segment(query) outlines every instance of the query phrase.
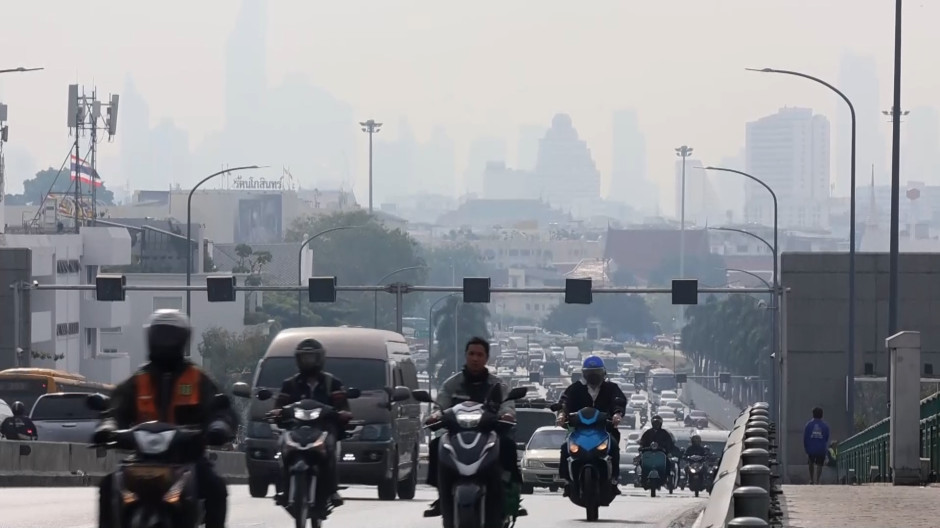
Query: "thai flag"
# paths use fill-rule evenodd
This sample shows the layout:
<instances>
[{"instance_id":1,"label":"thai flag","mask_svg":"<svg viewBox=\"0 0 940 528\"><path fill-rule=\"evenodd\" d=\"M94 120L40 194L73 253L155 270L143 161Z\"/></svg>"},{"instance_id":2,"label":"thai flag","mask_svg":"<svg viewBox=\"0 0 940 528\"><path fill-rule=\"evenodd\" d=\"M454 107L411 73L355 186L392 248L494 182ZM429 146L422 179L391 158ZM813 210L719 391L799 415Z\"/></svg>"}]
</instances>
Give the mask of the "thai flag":
<instances>
[{"instance_id":1,"label":"thai flag","mask_svg":"<svg viewBox=\"0 0 940 528\"><path fill-rule=\"evenodd\" d=\"M83 160L78 159L75 155L71 155L71 180L75 181L77 178L83 183L100 187L102 183L98 174L88 163Z\"/></svg>"}]
</instances>

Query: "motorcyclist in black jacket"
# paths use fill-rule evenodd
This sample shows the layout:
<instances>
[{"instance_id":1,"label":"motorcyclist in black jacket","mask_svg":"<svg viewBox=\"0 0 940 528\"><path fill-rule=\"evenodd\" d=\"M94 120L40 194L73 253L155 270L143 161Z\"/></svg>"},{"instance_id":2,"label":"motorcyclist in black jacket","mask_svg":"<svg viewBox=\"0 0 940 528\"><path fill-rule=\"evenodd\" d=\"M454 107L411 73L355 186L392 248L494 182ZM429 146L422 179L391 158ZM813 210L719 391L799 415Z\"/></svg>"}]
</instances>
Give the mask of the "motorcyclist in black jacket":
<instances>
[{"instance_id":1,"label":"motorcyclist in black jacket","mask_svg":"<svg viewBox=\"0 0 940 528\"><path fill-rule=\"evenodd\" d=\"M586 407L592 407L599 411L611 416L612 426L607 429L613 439L608 452L611 458L612 484L619 495L619 451L620 435L617 425L621 422L625 409L626 397L618 384L606 380L607 373L602 359L597 356L589 356L583 361L580 381L573 383L566 389L559 402L562 406L557 415L557 426L563 426L566 422L569 414L575 413ZM568 466L568 449L566 441L561 448L561 462L559 468L559 476L567 482L565 493L567 497L571 479Z\"/></svg>"},{"instance_id":2,"label":"motorcyclist in black jacket","mask_svg":"<svg viewBox=\"0 0 940 528\"><path fill-rule=\"evenodd\" d=\"M299 373L283 381L281 392L277 395L273 413L278 415L284 406L306 399L311 399L334 408L349 417L349 404L342 381L324 370L327 353L323 344L314 339L305 339L297 345L294 355ZM343 505L343 500L339 494L336 472L336 457L329 457L327 466L324 470L319 481L323 485L318 488L330 494L329 499L334 508ZM282 477L276 484L277 489L276 500L281 506L288 502L283 490L283 483L287 482L286 468L282 468ZM342 431L333 431L333 448ZM317 505L324 501L318 500Z\"/></svg>"},{"instance_id":3,"label":"motorcyclist in black jacket","mask_svg":"<svg viewBox=\"0 0 940 528\"><path fill-rule=\"evenodd\" d=\"M700 456L707 457L711 455L710 449L702 444L702 440L699 434L691 435L691 440L690 445L686 447L683 454L683 458L687 458L693 456Z\"/></svg>"},{"instance_id":4,"label":"motorcyclist in black jacket","mask_svg":"<svg viewBox=\"0 0 940 528\"><path fill-rule=\"evenodd\" d=\"M137 424L155 419L177 425L201 425L206 432L206 444L221 445L232 440L239 423L238 415L231 409L216 409L212 398L221 392L215 381L184 357L192 332L188 316L176 310L157 310L145 325L149 362L128 379L117 386L112 393L108 410L103 413L103 420L94 433L93 442L97 444L107 443L114 431L130 428ZM205 505L204 520L206 528L224 528L227 505L226 483L214 470L211 462L202 455L195 463L197 490ZM113 481L112 475L108 475L100 482L99 517L99 528L110 528L116 524L112 517ZM193 405L179 406L176 397L194 395L197 403ZM153 391L152 395L141 394L143 386ZM158 416L147 416L150 405Z\"/></svg>"},{"instance_id":5,"label":"motorcyclist in black jacket","mask_svg":"<svg viewBox=\"0 0 940 528\"><path fill-rule=\"evenodd\" d=\"M663 420L659 415L655 415L650 419L651 428L643 433L639 441L640 448L649 448L652 443L656 443L659 449L664 451L671 456L680 456L682 453L676 445L675 440L671 433L667 430L663 428ZM669 467L670 472L675 471L675 469L670 458Z\"/></svg>"},{"instance_id":6,"label":"motorcyclist in black jacket","mask_svg":"<svg viewBox=\"0 0 940 528\"><path fill-rule=\"evenodd\" d=\"M3 420L0 424L0 435L9 440L38 440L36 426L26 414L25 405L19 401L15 401L11 407L12 415Z\"/></svg>"}]
</instances>

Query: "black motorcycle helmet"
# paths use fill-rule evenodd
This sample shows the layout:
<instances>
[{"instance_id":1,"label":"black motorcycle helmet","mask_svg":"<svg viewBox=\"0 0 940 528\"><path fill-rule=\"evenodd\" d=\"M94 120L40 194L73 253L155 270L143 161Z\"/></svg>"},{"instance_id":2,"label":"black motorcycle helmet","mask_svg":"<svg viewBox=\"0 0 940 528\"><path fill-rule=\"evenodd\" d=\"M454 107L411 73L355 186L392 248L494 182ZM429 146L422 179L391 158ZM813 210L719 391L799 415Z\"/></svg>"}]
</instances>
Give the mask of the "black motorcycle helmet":
<instances>
[{"instance_id":1,"label":"black motorcycle helmet","mask_svg":"<svg viewBox=\"0 0 940 528\"><path fill-rule=\"evenodd\" d=\"M702 441L701 436L697 434L693 434L695 435L692 435L690 441L691 441L691 445L696 446L700 446Z\"/></svg>"},{"instance_id":2,"label":"black motorcycle helmet","mask_svg":"<svg viewBox=\"0 0 940 528\"><path fill-rule=\"evenodd\" d=\"M322 372L325 365L326 357L326 351L324 346L318 341L314 339L305 339L298 344L294 354L298 370L305 376L314 376Z\"/></svg>"},{"instance_id":3,"label":"black motorcycle helmet","mask_svg":"<svg viewBox=\"0 0 940 528\"><path fill-rule=\"evenodd\" d=\"M658 415L654 415L651 419L651 425L653 429L661 429L663 424L663 419L657 414Z\"/></svg>"},{"instance_id":4,"label":"black motorcycle helmet","mask_svg":"<svg viewBox=\"0 0 940 528\"><path fill-rule=\"evenodd\" d=\"M15 401L11 407L11 410L14 416L20 417L25 416L26 412L25 405L19 401Z\"/></svg>"},{"instance_id":5,"label":"black motorcycle helmet","mask_svg":"<svg viewBox=\"0 0 940 528\"><path fill-rule=\"evenodd\" d=\"M187 347L192 334L192 328L188 316L178 310L162 309L153 313L145 326L149 360L156 365L168 369L178 368L183 363Z\"/></svg>"}]
</instances>

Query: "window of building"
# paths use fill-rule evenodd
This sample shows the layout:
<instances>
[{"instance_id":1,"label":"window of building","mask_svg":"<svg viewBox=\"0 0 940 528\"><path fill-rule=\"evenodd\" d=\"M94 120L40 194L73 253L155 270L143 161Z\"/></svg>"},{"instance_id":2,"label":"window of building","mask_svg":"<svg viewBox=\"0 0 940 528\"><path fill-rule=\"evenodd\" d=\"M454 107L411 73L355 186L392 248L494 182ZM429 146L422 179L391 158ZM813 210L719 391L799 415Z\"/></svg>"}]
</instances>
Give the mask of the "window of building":
<instances>
[{"instance_id":1,"label":"window of building","mask_svg":"<svg viewBox=\"0 0 940 528\"><path fill-rule=\"evenodd\" d=\"M182 297L178 296L153 296L153 311L164 309L177 310L182 311L183 303Z\"/></svg>"},{"instance_id":2,"label":"window of building","mask_svg":"<svg viewBox=\"0 0 940 528\"><path fill-rule=\"evenodd\" d=\"M102 328L101 327L100 332L106 334L121 334L123 330L122 327L112 327L110 328Z\"/></svg>"},{"instance_id":3,"label":"window of building","mask_svg":"<svg viewBox=\"0 0 940 528\"><path fill-rule=\"evenodd\" d=\"M117 354L118 352L117 348L105 348L101 350L103 354Z\"/></svg>"},{"instance_id":4,"label":"window of building","mask_svg":"<svg viewBox=\"0 0 940 528\"><path fill-rule=\"evenodd\" d=\"M56 326L56 333L57 337L63 337L73 335L77 335L79 332L79 322L72 322L70 323L58 323Z\"/></svg>"},{"instance_id":5,"label":"window of building","mask_svg":"<svg viewBox=\"0 0 940 528\"><path fill-rule=\"evenodd\" d=\"M75 274L81 271L81 265L78 259L60 259L56 261L57 274Z\"/></svg>"}]
</instances>

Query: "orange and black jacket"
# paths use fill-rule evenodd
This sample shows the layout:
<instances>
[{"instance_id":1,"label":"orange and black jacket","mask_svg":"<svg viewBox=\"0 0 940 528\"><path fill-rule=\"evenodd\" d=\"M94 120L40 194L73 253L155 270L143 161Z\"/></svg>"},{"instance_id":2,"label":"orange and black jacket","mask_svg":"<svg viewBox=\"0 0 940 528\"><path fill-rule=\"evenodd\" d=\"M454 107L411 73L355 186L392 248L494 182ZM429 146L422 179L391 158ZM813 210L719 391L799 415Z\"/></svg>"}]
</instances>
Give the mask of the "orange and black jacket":
<instances>
[{"instance_id":1,"label":"orange and black jacket","mask_svg":"<svg viewBox=\"0 0 940 528\"><path fill-rule=\"evenodd\" d=\"M173 424L207 427L212 422L218 420L225 421L235 432L239 424L239 417L232 409L220 410L213 408L213 396L221 392L214 381L193 363L186 362L178 369L172 372L159 369L150 363L146 364L132 376L117 386L111 396L110 408L104 417L115 429L126 429L147 421L160 421Z\"/></svg>"}]
</instances>

